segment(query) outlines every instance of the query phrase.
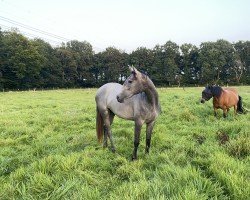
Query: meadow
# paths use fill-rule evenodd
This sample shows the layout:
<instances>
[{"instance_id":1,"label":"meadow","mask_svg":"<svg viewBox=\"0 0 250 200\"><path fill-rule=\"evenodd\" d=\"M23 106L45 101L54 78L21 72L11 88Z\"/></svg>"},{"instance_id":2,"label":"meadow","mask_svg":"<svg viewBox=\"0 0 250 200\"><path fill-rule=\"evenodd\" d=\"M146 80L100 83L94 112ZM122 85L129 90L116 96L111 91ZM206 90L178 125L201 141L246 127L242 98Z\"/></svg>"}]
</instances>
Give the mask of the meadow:
<instances>
[{"instance_id":1,"label":"meadow","mask_svg":"<svg viewBox=\"0 0 250 200\"><path fill-rule=\"evenodd\" d=\"M101 144L97 142L95 127L96 113L94 97L96 89L53 90L45 91L5 92L0 94L0 199L84 199L88 200L97 199L196 199L230 199L245 200L250 198L250 113L234 116L232 108L225 120L220 109L218 119L213 116L212 100L201 105L200 100L202 88L200 87L192 88L158 88L162 110L153 131L151 147L149 156L144 154L145 144L145 126L142 130L141 141L138 151L138 161L131 162L131 156L133 148L133 122L120 119L116 117L112 126L114 142L117 150L114 154L108 149L103 149ZM243 99L243 106L250 109L250 86L242 86L237 88Z\"/></svg>"}]
</instances>

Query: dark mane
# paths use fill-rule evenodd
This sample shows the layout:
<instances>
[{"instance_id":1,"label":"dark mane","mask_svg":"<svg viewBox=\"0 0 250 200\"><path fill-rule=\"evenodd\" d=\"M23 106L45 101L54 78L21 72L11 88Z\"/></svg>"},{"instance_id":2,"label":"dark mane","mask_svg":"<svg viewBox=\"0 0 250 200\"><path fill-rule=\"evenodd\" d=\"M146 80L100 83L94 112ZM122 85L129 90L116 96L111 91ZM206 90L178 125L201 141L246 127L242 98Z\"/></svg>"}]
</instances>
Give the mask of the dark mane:
<instances>
[{"instance_id":1,"label":"dark mane","mask_svg":"<svg viewBox=\"0 0 250 200\"><path fill-rule=\"evenodd\" d=\"M212 91L211 89L213 96L217 97L221 97L220 96L223 90L220 86L212 86Z\"/></svg>"}]
</instances>

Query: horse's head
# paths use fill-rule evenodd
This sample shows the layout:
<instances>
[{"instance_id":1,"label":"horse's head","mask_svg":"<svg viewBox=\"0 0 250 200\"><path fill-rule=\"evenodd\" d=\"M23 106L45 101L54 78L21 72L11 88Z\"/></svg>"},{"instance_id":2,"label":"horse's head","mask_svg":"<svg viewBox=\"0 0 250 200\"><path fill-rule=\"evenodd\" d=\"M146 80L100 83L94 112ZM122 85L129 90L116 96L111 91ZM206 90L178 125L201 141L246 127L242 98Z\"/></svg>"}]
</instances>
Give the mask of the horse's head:
<instances>
[{"instance_id":1,"label":"horse's head","mask_svg":"<svg viewBox=\"0 0 250 200\"><path fill-rule=\"evenodd\" d=\"M204 102L209 100L213 97L213 93L212 89L213 91L213 86L209 86L205 87L205 88L202 92L202 94L201 103L206 103Z\"/></svg>"},{"instance_id":2,"label":"horse's head","mask_svg":"<svg viewBox=\"0 0 250 200\"><path fill-rule=\"evenodd\" d=\"M125 99L131 98L133 96L144 91L146 89L147 85L146 83L147 79L147 75L144 74L140 72L134 67L129 67L131 74L125 81L123 85L122 90L117 96L117 101L121 103L123 103Z\"/></svg>"}]
</instances>

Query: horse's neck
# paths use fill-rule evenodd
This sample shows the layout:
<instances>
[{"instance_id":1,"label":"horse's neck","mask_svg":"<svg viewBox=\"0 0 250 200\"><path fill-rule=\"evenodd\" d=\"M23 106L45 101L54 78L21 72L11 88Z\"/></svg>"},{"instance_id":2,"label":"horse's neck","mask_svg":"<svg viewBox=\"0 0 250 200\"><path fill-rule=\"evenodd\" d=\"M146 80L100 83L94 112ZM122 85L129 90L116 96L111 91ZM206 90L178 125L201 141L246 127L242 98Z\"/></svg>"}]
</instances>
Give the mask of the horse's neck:
<instances>
[{"instance_id":1,"label":"horse's neck","mask_svg":"<svg viewBox=\"0 0 250 200\"><path fill-rule=\"evenodd\" d=\"M157 91L154 85L151 80L148 80L148 85L145 91L144 91L147 97L148 103L154 107L156 109L158 110L156 111L160 111L160 109L158 95Z\"/></svg>"},{"instance_id":2,"label":"horse's neck","mask_svg":"<svg viewBox=\"0 0 250 200\"><path fill-rule=\"evenodd\" d=\"M224 92L223 88L219 87L220 86L215 86L212 91L213 98L214 97L215 97L219 98L222 94Z\"/></svg>"}]
</instances>

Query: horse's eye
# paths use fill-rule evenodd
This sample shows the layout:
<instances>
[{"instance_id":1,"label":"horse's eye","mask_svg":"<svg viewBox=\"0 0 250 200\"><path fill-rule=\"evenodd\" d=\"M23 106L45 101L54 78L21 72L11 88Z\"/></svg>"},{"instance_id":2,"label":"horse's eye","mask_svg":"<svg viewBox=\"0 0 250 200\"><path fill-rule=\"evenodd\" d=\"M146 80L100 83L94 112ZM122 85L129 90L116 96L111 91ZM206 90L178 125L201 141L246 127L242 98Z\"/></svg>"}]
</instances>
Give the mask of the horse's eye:
<instances>
[{"instance_id":1,"label":"horse's eye","mask_svg":"<svg viewBox=\"0 0 250 200\"><path fill-rule=\"evenodd\" d=\"M132 83L132 80L129 80L128 83Z\"/></svg>"}]
</instances>

